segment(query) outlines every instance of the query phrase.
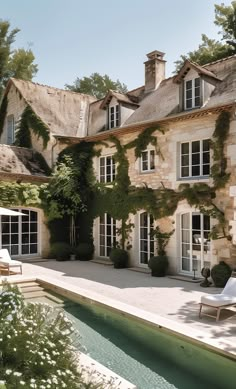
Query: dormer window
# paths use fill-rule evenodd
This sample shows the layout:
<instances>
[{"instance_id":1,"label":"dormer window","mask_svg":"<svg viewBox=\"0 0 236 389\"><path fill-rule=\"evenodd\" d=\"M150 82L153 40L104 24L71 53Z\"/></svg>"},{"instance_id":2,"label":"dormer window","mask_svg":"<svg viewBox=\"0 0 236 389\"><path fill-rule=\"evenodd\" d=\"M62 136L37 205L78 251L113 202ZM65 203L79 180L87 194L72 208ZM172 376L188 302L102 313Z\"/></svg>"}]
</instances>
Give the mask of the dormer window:
<instances>
[{"instance_id":1,"label":"dormer window","mask_svg":"<svg viewBox=\"0 0 236 389\"><path fill-rule=\"evenodd\" d=\"M200 96L201 92L200 81L200 77L189 80L187 80L183 83L185 83L185 108L186 110L194 108L200 107L200 100L201 102Z\"/></svg>"},{"instance_id":2,"label":"dormer window","mask_svg":"<svg viewBox=\"0 0 236 389\"><path fill-rule=\"evenodd\" d=\"M117 105L111 106L109 106L109 129L111 129L119 126L120 120L120 107L118 103Z\"/></svg>"}]
</instances>

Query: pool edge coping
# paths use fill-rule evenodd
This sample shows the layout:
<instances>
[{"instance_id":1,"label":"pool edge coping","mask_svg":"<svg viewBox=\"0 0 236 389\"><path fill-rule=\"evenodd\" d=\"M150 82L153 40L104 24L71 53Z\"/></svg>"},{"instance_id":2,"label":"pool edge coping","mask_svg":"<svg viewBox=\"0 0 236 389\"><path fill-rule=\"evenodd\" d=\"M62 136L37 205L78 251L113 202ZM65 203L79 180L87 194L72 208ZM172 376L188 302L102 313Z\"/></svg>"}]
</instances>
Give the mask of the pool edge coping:
<instances>
[{"instance_id":1,"label":"pool edge coping","mask_svg":"<svg viewBox=\"0 0 236 389\"><path fill-rule=\"evenodd\" d=\"M91 300L103 306L111 309L128 317L135 318L149 325L157 327L160 330L174 335L187 341L195 344L232 360L236 361L236 344L235 347L235 351L232 351L232 343L231 343L224 339L213 339L208 336L210 335L199 330L181 323L178 323L170 319L164 317L119 301L102 295L90 290L81 288L78 286L72 285L67 282L56 279L52 277L44 276L32 277L20 278L9 280L12 283L36 282L48 284L56 289L60 289L66 293L71 293L76 295L84 300ZM0 284L1 286L2 280L1 279ZM229 349L225 349L227 346Z\"/></svg>"}]
</instances>

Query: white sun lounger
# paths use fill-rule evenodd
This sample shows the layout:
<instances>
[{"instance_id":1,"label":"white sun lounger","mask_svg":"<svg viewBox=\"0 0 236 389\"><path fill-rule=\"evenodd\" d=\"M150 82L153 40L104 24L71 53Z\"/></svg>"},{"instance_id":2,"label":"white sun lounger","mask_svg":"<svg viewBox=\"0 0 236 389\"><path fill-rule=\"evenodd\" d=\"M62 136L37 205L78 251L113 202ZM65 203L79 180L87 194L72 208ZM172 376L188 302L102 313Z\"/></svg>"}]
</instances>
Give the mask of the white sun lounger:
<instances>
[{"instance_id":1,"label":"white sun lounger","mask_svg":"<svg viewBox=\"0 0 236 389\"><path fill-rule=\"evenodd\" d=\"M0 249L0 268L7 269L8 271L8 275L10 275L10 270L13 268L19 267L20 269L20 274L22 274L22 262L16 260L12 260L9 253L7 249Z\"/></svg>"},{"instance_id":2,"label":"white sun lounger","mask_svg":"<svg viewBox=\"0 0 236 389\"><path fill-rule=\"evenodd\" d=\"M219 319L221 310L229 307L236 306L236 278L232 277L230 277L221 293L219 294L202 296L200 306L199 315L200 319L203 315L215 318L217 322ZM202 312L202 307L213 308L217 310L216 315L217 316L214 316L208 313Z\"/></svg>"}]
</instances>

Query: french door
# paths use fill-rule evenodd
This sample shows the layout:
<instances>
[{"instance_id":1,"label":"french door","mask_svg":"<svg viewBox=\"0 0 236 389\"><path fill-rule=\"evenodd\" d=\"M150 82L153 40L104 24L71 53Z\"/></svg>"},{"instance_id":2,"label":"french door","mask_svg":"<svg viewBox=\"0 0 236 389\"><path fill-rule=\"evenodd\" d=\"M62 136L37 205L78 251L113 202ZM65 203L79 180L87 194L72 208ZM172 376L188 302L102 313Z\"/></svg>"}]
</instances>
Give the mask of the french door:
<instances>
[{"instance_id":1,"label":"french door","mask_svg":"<svg viewBox=\"0 0 236 389\"><path fill-rule=\"evenodd\" d=\"M112 218L109 214L105 213L104 215L99 218L99 255L105 257L109 257L110 252L113 247L115 247L116 239L116 220Z\"/></svg>"},{"instance_id":2,"label":"french door","mask_svg":"<svg viewBox=\"0 0 236 389\"><path fill-rule=\"evenodd\" d=\"M192 274L195 272L196 274L200 274L202 267L210 267L211 261L211 243L209 238L210 230L210 216L199 213L186 213L181 215L181 259L180 268L181 272Z\"/></svg>"},{"instance_id":3,"label":"french door","mask_svg":"<svg viewBox=\"0 0 236 389\"><path fill-rule=\"evenodd\" d=\"M38 213L35 211L27 209L16 209L25 215L13 216L0 216L0 239L1 247L8 249L9 253L13 256L25 256L39 254L38 219Z\"/></svg>"},{"instance_id":4,"label":"french door","mask_svg":"<svg viewBox=\"0 0 236 389\"><path fill-rule=\"evenodd\" d=\"M154 220L152 215L147 213L148 212L144 212L139 215L139 246L140 258L139 256L140 265L147 265L150 258L150 257L154 256L154 236L153 238L152 233L154 226Z\"/></svg>"}]
</instances>

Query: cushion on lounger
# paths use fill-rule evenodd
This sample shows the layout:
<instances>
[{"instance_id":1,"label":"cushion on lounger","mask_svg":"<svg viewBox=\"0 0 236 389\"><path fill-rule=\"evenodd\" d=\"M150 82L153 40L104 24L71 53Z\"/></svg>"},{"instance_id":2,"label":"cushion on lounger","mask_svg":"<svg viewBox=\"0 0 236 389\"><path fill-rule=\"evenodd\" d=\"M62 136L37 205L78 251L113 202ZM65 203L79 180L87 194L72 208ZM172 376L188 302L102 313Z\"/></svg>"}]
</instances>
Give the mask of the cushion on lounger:
<instances>
[{"instance_id":1,"label":"cushion on lounger","mask_svg":"<svg viewBox=\"0 0 236 389\"><path fill-rule=\"evenodd\" d=\"M201 296L201 303L215 307L217 307L232 304L236 304L236 297L230 296L231 295L220 294L217 294L213 295Z\"/></svg>"}]
</instances>

